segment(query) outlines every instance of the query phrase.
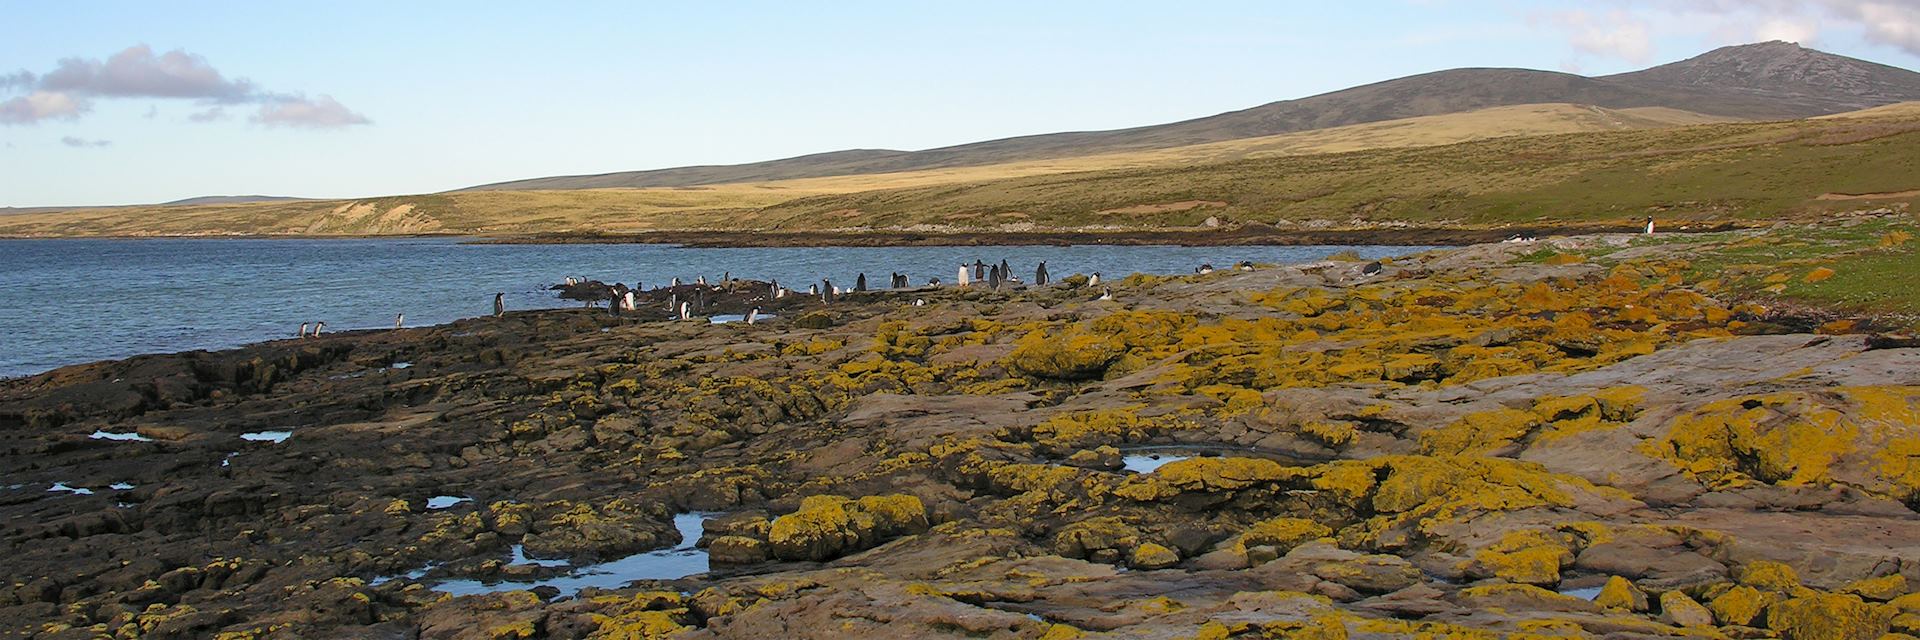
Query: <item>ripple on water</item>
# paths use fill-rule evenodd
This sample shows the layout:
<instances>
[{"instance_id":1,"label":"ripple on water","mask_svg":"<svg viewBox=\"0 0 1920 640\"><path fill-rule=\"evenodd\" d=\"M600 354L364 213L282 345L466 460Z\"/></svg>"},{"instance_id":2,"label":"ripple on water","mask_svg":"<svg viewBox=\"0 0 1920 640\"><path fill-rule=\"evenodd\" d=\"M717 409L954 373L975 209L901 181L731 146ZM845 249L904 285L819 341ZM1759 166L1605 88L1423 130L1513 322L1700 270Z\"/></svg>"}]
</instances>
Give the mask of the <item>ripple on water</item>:
<instances>
[{"instance_id":1,"label":"ripple on water","mask_svg":"<svg viewBox=\"0 0 1920 640\"><path fill-rule=\"evenodd\" d=\"M144 442L151 442L152 439L134 432L119 433L102 430L97 430L89 436L90 439L101 440L121 441Z\"/></svg>"},{"instance_id":2,"label":"ripple on water","mask_svg":"<svg viewBox=\"0 0 1920 640\"><path fill-rule=\"evenodd\" d=\"M292 431L288 430L283 430L279 431L264 431L245 433L241 434L241 439L253 442L268 442L276 444L282 443L292 436Z\"/></svg>"},{"instance_id":3,"label":"ripple on water","mask_svg":"<svg viewBox=\"0 0 1920 640\"><path fill-rule=\"evenodd\" d=\"M615 589L633 581L653 579L661 580L676 579L706 572L709 568L707 551L695 546L703 533L703 523L712 513L687 513L674 516L674 523L683 540L673 548L640 553L604 563L579 567L562 576L539 580L486 583L478 580L447 580L433 586L433 590L457 596L530 589L547 586L557 589L562 596L571 596L586 588ZM515 563L532 563L541 566L565 566L565 561L555 565L526 559L522 548L516 544L513 552Z\"/></svg>"}]
</instances>

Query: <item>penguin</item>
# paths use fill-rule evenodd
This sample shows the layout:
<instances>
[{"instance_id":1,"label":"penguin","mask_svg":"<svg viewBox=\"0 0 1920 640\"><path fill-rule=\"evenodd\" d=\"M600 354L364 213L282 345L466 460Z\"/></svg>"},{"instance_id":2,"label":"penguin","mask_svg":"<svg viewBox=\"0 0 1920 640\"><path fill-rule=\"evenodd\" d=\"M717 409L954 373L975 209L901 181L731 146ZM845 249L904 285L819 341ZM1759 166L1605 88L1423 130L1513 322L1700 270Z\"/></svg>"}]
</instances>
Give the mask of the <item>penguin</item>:
<instances>
[{"instance_id":1,"label":"penguin","mask_svg":"<svg viewBox=\"0 0 1920 640\"><path fill-rule=\"evenodd\" d=\"M745 316L744 320L747 325L754 325L760 312L760 308L758 306L751 308Z\"/></svg>"},{"instance_id":2,"label":"penguin","mask_svg":"<svg viewBox=\"0 0 1920 640\"><path fill-rule=\"evenodd\" d=\"M823 279L822 284L820 287L822 303L829 303L833 302L834 296L837 291L829 280Z\"/></svg>"},{"instance_id":3,"label":"penguin","mask_svg":"<svg viewBox=\"0 0 1920 640\"><path fill-rule=\"evenodd\" d=\"M776 279L769 283L770 291L771 296L776 299L783 297L782 290Z\"/></svg>"},{"instance_id":4,"label":"penguin","mask_svg":"<svg viewBox=\"0 0 1920 640\"><path fill-rule=\"evenodd\" d=\"M676 277L671 280L671 287L678 288L682 283L680 278Z\"/></svg>"},{"instance_id":5,"label":"penguin","mask_svg":"<svg viewBox=\"0 0 1920 640\"><path fill-rule=\"evenodd\" d=\"M1037 286L1046 286L1049 282L1049 275L1045 261L1040 261L1036 269L1034 284Z\"/></svg>"},{"instance_id":6,"label":"penguin","mask_svg":"<svg viewBox=\"0 0 1920 640\"><path fill-rule=\"evenodd\" d=\"M618 291L610 291L608 302L609 315L613 317L619 317L622 309L623 303L622 297Z\"/></svg>"},{"instance_id":7,"label":"penguin","mask_svg":"<svg viewBox=\"0 0 1920 640\"><path fill-rule=\"evenodd\" d=\"M1103 288L1103 294L1096 300L1113 300L1114 298L1110 288Z\"/></svg>"},{"instance_id":8,"label":"penguin","mask_svg":"<svg viewBox=\"0 0 1920 640\"><path fill-rule=\"evenodd\" d=\"M809 286L809 296L815 296L820 295L820 288L818 284L814 284Z\"/></svg>"},{"instance_id":9,"label":"penguin","mask_svg":"<svg viewBox=\"0 0 1920 640\"><path fill-rule=\"evenodd\" d=\"M1242 261L1236 267L1241 271L1246 272L1250 272L1254 270L1254 264L1250 261Z\"/></svg>"},{"instance_id":10,"label":"penguin","mask_svg":"<svg viewBox=\"0 0 1920 640\"><path fill-rule=\"evenodd\" d=\"M1646 221L1645 230L1645 235L1652 235L1655 231L1655 221L1653 216L1649 216Z\"/></svg>"},{"instance_id":11,"label":"penguin","mask_svg":"<svg viewBox=\"0 0 1920 640\"><path fill-rule=\"evenodd\" d=\"M971 272L966 264L962 264L958 271L956 282L958 287L969 287Z\"/></svg>"},{"instance_id":12,"label":"penguin","mask_svg":"<svg viewBox=\"0 0 1920 640\"><path fill-rule=\"evenodd\" d=\"M1004 281L1002 270L997 264L989 269L988 283L990 288L996 290L1000 289Z\"/></svg>"},{"instance_id":13,"label":"penguin","mask_svg":"<svg viewBox=\"0 0 1920 640\"><path fill-rule=\"evenodd\" d=\"M629 290L624 295L622 302L623 311L632 311L636 310L636 302L634 290Z\"/></svg>"},{"instance_id":14,"label":"penguin","mask_svg":"<svg viewBox=\"0 0 1920 640\"><path fill-rule=\"evenodd\" d=\"M1381 273L1383 269L1383 264L1378 261L1373 261L1363 267L1360 273L1364 276L1372 276Z\"/></svg>"},{"instance_id":15,"label":"penguin","mask_svg":"<svg viewBox=\"0 0 1920 640\"><path fill-rule=\"evenodd\" d=\"M921 306L925 306L926 303L924 299L916 299L912 305L917 307Z\"/></svg>"},{"instance_id":16,"label":"penguin","mask_svg":"<svg viewBox=\"0 0 1920 640\"><path fill-rule=\"evenodd\" d=\"M854 289L855 292L865 292L867 289L867 282L866 277L863 272L857 275L857 277Z\"/></svg>"},{"instance_id":17,"label":"penguin","mask_svg":"<svg viewBox=\"0 0 1920 640\"><path fill-rule=\"evenodd\" d=\"M973 266L973 280L984 280L986 276L986 265L977 258Z\"/></svg>"},{"instance_id":18,"label":"penguin","mask_svg":"<svg viewBox=\"0 0 1920 640\"><path fill-rule=\"evenodd\" d=\"M678 309L678 315L679 319L684 321L691 319L690 303L686 302L681 302Z\"/></svg>"},{"instance_id":19,"label":"penguin","mask_svg":"<svg viewBox=\"0 0 1920 640\"><path fill-rule=\"evenodd\" d=\"M1095 272L1089 277L1087 285L1089 287L1099 286L1101 282L1100 272Z\"/></svg>"},{"instance_id":20,"label":"penguin","mask_svg":"<svg viewBox=\"0 0 1920 640\"><path fill-rule=\"evenodd\" d=\"M722 284L730 283L732 280L730 276L730 271L723 271Z\"/></svg>"},{"instance_id":21,"label":"penguin","mask_svg":"<svg viewBox=\"0 0 1920 640\"><path fill-rule=\"evenodd\" d=\"M1203 275L1212 273L1214 271L1214 267L1210 264L1202 264L1195 272Z\"/></svg>"},{"instance_id":22,"label":"penguin","mask_svg":"<svg viewBox=\"0 0 1920 640\"><path fill-rule=\"evenodd\" d=\"M397 330L403 328L405 318L404 313L400 313L396 315L394 326L394 329Z\"/></svg>"},{"instance_id":23,"label":"penguin","mask_svg":"<svg viewBox=\"0 0 1920 640\"><path fill-rule=\"evenodd\" d=\"M504 293L496 293L494 300L494 317L502 317L506 309L504 302Z\"/></svg>"},{"instance_id":24,"label":"penguin","mask_svg":"<svg viewBox=\"0 0 1920 640\"><path fill-rule=\"evenodd\" d=\"M316 323L313 329L313 337L319 338L326 323L323 321Z\"/></svg>"},{"instance_id":25,"label":"penguin","mask_svg":"<svg viewBox=\"0 0 1920 640\"><path fill-rule=\"evenodd\" d=\"M298 336L300 338L304 338L308 337L310 323L303 322L300 326Z\"/></svg>"},{"instance_id":26,"label":"penguin","mask_svg":"<svg viewBox=\"0 0 1920 640\"><path fill-rule=\"evenodd\" d=\"M1010 267L1007 261L1004 259L1000 261L998 266L1002 274L1002 279L1005 280L1011 272Z\"/></svg>"},{"instance_id":27,"label":"penguin","mask_svg":"<svg viewBox=\"0 0 1920 640\"><path fill-rule=\"evenodd\" d=\"M938 277L930 277L928 281L928 286L933 287L937 287L941 286L942 282Z\"/></svg>"},{"instance_id":28,"label":"penguin","mask_svg":"<svg viewBox=\"0 0 1920 640\"><path fill-rule=\"evenodd\" d=\"M578 283L574 276L567 276L565 280L566 286L571 287L576 286Z\"/></svg>"}]
</instances>

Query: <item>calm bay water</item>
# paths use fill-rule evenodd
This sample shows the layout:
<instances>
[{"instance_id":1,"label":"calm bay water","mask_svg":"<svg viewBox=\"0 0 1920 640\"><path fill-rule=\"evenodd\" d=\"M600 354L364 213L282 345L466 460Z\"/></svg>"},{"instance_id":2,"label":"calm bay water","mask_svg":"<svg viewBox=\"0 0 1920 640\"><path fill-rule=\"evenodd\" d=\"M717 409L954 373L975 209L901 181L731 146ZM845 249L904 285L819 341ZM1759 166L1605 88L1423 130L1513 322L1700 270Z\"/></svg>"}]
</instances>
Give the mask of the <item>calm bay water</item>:
<instances>
[{"instance_id":1,"label":"calm bay water","mask_svg":"<svg viewBox=\"0 0 1920 640\"><path fill-rule=\"evenodd\" d=\"M691 282L696 276L774 279L800 289L824 277L846 287L863 271L873 286L882 286L891 271L907 272L916 286L935 276L950 284L960 262L1008 260L1019 277L1030 280L1035 263L1044 259L1055 278L1098 271L1111 280L1132 273L1187 273L1205 262L1223 268L1243 260L1272 263L1308 262L1350 248L1369 258L1415 253L1415 247L1149 247L1075 246L691 249L660 245L471 245L450 237L400 239L324 240L153 239L149 240L0 240L0 376L27 375L66 365L147 353L226 348L264 340L293 337L302 322L325 321L329 331L391 327L395 313L405 313L408 326L442 323L490 313L493 293L505 292L509 310L577 305L558 299L546 288L570 275L653 286L677 277Z\"/></svg>"}]
</instances>

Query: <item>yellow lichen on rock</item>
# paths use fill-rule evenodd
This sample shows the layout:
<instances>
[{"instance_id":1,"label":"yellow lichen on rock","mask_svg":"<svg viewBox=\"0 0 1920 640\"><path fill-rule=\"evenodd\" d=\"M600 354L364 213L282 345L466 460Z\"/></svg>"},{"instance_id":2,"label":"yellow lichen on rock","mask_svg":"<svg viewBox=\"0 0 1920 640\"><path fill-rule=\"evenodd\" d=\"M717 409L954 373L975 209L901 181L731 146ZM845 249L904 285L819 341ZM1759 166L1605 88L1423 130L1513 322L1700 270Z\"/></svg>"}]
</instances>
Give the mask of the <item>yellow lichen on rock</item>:
<instances>
[{"instance_id":1,"label":"yellow lichen on rock","mask_svg":"<svg viewBox=\"0 0 1920 640\"><path fill-rule=\"evenodd\" d=\"M1875 607L1852 595L1815 593L1778 602L1768 607L1766 612L1767 628L1780 633L1790 640L1869 640L1888 632L1894 613L1890 608Z\"/></svg>"}]
</instances>

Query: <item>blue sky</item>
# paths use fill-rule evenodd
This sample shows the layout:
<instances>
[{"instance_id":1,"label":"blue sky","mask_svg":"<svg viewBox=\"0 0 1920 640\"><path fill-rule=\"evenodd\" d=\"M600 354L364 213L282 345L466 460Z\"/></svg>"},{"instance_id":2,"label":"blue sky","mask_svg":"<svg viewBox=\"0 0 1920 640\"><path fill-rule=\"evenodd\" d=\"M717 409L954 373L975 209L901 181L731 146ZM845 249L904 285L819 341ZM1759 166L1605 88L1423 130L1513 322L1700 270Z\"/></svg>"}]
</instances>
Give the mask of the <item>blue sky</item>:
<instances>
[{"instance_id":1,"label":"blue sky","mask_svg":"<svg viewBox=\"0 0 1920 640\"><path fill-rule=\"evenodd\" d=\"M1015 135L1145 125L1208 115L1422 72L1463 66L1513 66L1605 74L1676 60L1719 46L1780 37L1837 53L1913 69L1920 65L1920 0L1603 0L1595 3L1401 0L1369 3L1229 2L840 2L557 3L391 2L271 3L189 2L18 3L5 7L0 26L0 207L140 203L219 193L347 197L429 192L517 178L761 160L845 148L919 149Z\"/></svg>"}]
</instances>

